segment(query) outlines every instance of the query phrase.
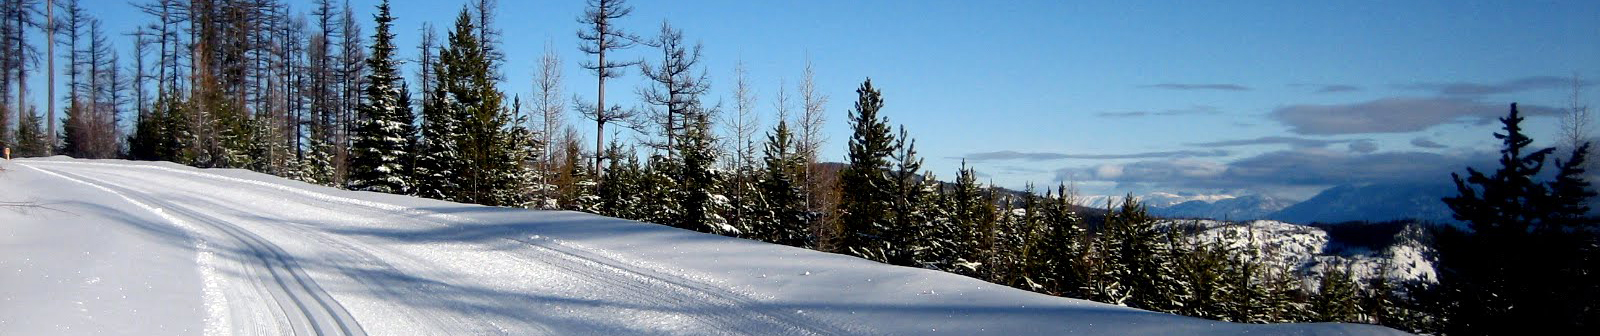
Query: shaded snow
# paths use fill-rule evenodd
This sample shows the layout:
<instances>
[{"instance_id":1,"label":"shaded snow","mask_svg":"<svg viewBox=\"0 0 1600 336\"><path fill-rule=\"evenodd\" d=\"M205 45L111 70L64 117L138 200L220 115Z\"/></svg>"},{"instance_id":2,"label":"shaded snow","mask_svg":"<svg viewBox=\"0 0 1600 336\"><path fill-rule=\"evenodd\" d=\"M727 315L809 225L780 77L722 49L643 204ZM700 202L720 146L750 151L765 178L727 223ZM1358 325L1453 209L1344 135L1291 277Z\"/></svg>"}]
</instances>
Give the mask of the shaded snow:
<instances>
[{"instance_id":1,"label":"shaded snow","mask_svg":"<svg viewBox=\"0 0 1600 336\"><path fill-rule=\"evenodd\" d=\"M1027 292L942 272L884 265L856 258L680 230L663 226L573 212L504 209L322 187L239 170L201 170L169 164L51 158L5 162L0 178L1 197L27 197L63 212L0 210L0 221L6 224L0 247L0 335L164 334L181 335L277 335L296 333L395 335L503 334L508 335L907 335L928 334L981 335L1226 335L1245 334L1358 335L1400 334L1388 328L1347 324L1246 325L1203 320Z\"/></svg>"}]
</instances>

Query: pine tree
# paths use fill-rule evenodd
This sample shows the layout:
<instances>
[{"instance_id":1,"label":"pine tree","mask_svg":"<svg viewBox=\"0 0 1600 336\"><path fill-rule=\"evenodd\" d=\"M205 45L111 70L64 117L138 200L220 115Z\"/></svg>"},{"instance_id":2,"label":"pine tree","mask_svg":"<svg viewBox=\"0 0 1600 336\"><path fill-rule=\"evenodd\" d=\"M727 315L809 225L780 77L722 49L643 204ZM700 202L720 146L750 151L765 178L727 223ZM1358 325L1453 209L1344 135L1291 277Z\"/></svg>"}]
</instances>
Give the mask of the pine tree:
<instances>
[{"instance_id":1,"label":"pine tree","mask_svg":"<svg viewBox=\"0 0 1600 336\"><path fill-rule=\"evenodd\" d=\"M396 48L393 43L394 34L390 30L395 19L390 13L389 1L385 0L378 5L378 12L374 19L376 23L370 55L366 62L369 70L365 90L366 102L358 107L361 117L354 132L351 154L349 189L400 194L411 192L413 183L409 177L413 143L415 135L413 112L409 109L409 100L394 55Z\"/></svg>"},{"instance_id":2,"label":"pine tree","mask_svg":"<svg viewBox=\"0 0 1600 336\"><path fill-rule=\"evenodd\" d=\"M1020 278L1021 274L1017 268L1022 250L1026 243L1025 231L1028 219L1028 210L1025 206L1026 200L1020 201L1009 195L1003 195L1000 202L1000 211L993 230L988 231L990 247L987 251L987 278L990 282L1019 288L1027 288L1021 285Z\"/></svg>"},{"instance_id":3,"label":"pine tree","mask_svg":"<svg viewBox=\"0 0 1600 336\"><path fill-rule=\"evenodd\" d=\"M895 150L895 142L886 118L881 118L877 115L883 104L881 93L873 87L869 78L857 89L858 99L850 114L853 133L849 142L848 165L841 173L840 184L842 191L839 207L842 213L838 225L841 233L839 251L862 257L872 255L873 243L883 238L888 228L892 226L893 182L888 178L889 159Z\"/></svg>"},{"instance_id":4,"label":"pine tree","mask_svg":"<svg viewBox=\"0 0 1600 336\"><path fill-rule=\"evenodd\" d=\"M190 164L194 162L195 152L191 145L194 137L191 127L189 105L184 97L178 94L173 90L169 90L162 95L158 97L154 121L155 142L153 146L156 160L169 161L182 164Z\"/></svg>"},{"instance_id":5,"label":"pine tree","mask_svg":"<svg viewBox=\"0 0 1600 336\"><path fill-rule=\"evenodd\" d=\"M539 139L532 130L526 127L528 117L521 113L521 103L519 98L514 98L512 108L504 110L495 118L503 122L498 130L492 161L496 173L488 177L498 190L492 196L494 205L520 207L526 208L535 206L534 202L539 191L546 186L539 183L541 172L537 168L537 160L542 157L546 146Z\"/></svg>"}]
</instances>

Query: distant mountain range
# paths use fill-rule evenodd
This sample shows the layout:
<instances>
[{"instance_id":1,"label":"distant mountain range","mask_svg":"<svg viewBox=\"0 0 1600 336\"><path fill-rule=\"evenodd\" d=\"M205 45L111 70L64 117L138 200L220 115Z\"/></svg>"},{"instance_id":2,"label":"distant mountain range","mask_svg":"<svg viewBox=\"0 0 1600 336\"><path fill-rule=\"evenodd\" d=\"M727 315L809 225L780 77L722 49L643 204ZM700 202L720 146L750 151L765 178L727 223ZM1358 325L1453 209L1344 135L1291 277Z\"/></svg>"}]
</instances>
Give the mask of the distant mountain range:
<instances>
[{"instance_id":1,"label":"distant mountain range","mask_svg":"<svg viewBox=\"0 0 1600 336\"><path fill-rule=\"evenodd\" d=\"M1344 185L1328 189L1309 199L1283 209L1272 215L1273 219L1297 223L1333 223L1349 221L1380 221L1402 219L1413 219L1443 223L1454 222L1451 210L1442 202L1442 198L1457 195L1454 186L1446 184L1371 184L1367 185Z\"/></svg>"},{"instance_id":2,"label":"distant mountain range","mask_svg":"<svg viewBox=\"0 0 1600 336\"><path fill-rule=\"evenodd\" d=\"M1280 210L1291 206L1294 202L1262 195L1250 195L1246 196L1218 199L1214 201L1194 200L1163 207L1150 206L1151 214L1164 217L1181 218L1202 218L1222 220L1246 220L1269 219Z\"/></svg>"},{"instance_id":3,"label":"distant mountain range","mask_svg":"<svg viewBox=\"0 0 1600 336\"><path fill-rule=\"evenodd\" d=\"M1159 216L1173 218L1196 218L1226 220L1248 220L1267 219L1298 223L1333 223L1353 221L1368 221L1373 222L1406 219L1412 219L1444 223L1454 222L1450 211L1440 198L1456 195L1454 187L1446 184L1365 184L1361 185L1342 185L1327 189L1305 201L1294 202L1263 195L1252 195L1212 200L1193 200L1165 206L1159 206L1160 202L1150 203L1150 213ZM1162 200L1164 195L1159 195L1153 200Z\"/></svg>"}]
</instances>

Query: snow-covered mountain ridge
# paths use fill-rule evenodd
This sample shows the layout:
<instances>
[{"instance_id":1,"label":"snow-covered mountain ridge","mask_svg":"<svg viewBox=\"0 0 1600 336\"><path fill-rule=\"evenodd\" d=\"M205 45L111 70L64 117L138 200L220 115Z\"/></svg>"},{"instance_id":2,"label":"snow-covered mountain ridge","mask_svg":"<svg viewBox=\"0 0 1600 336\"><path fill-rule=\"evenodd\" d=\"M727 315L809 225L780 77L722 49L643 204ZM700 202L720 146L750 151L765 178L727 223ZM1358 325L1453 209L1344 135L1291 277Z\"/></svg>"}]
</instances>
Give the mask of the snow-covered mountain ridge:
<instances>
[{"instance_id":1,"label":"snow-covered mountain ridge","mask_svg":"<svg viewBox=\"0 0 1600 336\"><path fill-rule=\"evenodd\" d=\"M1371 279L1381 276L1396 282L1415 280L1430 282L1437 280L1431 248L1419 240L1422 227L1410 224L1394 234L1392 243L1381 244L1374 249L1333 239L1324 228L1269 220L1237 222L1210 220L1167 220L1164 224L1190 233L1189 238L1198 243L1220 243L1253 258L1259 258L1274 267L1287 266L1309 279L1314 279L1325 271L1325 267L1346 267L1356 279Z\"/></svg>"}]
</instances>

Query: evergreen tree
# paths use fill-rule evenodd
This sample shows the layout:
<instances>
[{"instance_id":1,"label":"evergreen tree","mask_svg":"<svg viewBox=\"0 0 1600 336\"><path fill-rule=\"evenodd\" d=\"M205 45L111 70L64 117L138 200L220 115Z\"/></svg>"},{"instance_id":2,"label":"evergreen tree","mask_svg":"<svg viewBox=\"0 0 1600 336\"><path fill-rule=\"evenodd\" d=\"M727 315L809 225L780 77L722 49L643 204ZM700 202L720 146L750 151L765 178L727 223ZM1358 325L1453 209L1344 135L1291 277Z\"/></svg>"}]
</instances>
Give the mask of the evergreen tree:
<instances>
[{"instance_id":1,"label":"evergreen tree","mask_svg":"<svg viewBox=\"0 0 1600 336\"><path fill-rule=\"evenodd\" d=\"M808 218L803 191L800 180L805 168L803 158L795 151L793 136L785 120L780 120L773 132L769 134L764 150L765 169L759 183L759 199L761 218L758 225L752 225L753 237L759 240L780 244L799 247L807 246L810 240L807 229Z\"/></svg>"},{"instance_id":2,"label":"evergreen tree","mask_svg":"<svg viewBox=\"0 0 1600 336\"><path fill-rule=\"evenodd\" d=\"M1107 269L1097 294L1106 302L1153 310L1169 309L1170 282L1172 273L1166 260L1169 253L1166 249L1167 245L1161 243L1161 235L1143 206L1131 194L1125 197L1120 207L1109 212L1103 229L1098 239L1101 246L1102 261Z\"/></svg>"},{"instance_id":3,"label":"evergreen tree","mask_svg":"<svg viewBox=\"0 0 1600 336\"><path fill-rule=\"evenodd\" d=\"M46 137L42 117L35 111L30 111L20 116L19 123L15 135L16 147L13 156L18 158L27 157L37 157L44 156L49 154L49 144Z\"/></svg>"},{"instance_id":4,"label":"evergreen tree","mask_svg":"<svg viewBox=\"0 0 1600 336\"><path fill-rule=\"evenodd\" d=\"M60 137L61 148L54 151L70 157L83 158L89 141L85 138L91 113L88 109L87 104L80 99L73 99L67 106L62 123L63 128Z\"/></svg>"},{"instance_id":5,"label":"evergreen tree","mask_svg":"<svg viewBox=\"0 0 1600 336\"><path fill-rule=\"evenodd\" d=\"M486 174L477 164L484 160L482 142L488 134L474 133L482 130L483 124L472 121L483 110L484 104L477 77L486 76L481 57L481 48L474 37L476 32L467 11L464 7L458 15L454 30L447 34L448 45L440 49L435 65L433 91L423 106L422 153L417 162L417 196L469 203L477 202L483 190L475 189L475 183L486 183L480 177Z\"/></svg>"},{"instance_id":6,"label":"evergreen tree","mask_svg":"<svg viewBox=\"0 0 1600 336\"><path fill-rule=\"evenodd\" d=\"M459 172L467 168L461 158L459 144L462 133L460 116L453 104L447 103L447 85L454 80L446 80L442 65L437 65L434 76L438 81L424 103L420 147L414 174L416 181L413 195L443 200L457 200L462 185Z\"/></svg>"},{"instance_id":7,"label":"evergreen tree","mask_svg":"<svg viewBox=\"0 0 1600 336\"><path fill-rule=\"evenodd\" d=\"M682 210L681 216L677 222L678 227L716 234L732 236L742 234L738 228L731 226L725 218L720 215L727 206L726 197L715 192L723 181L721 174L714 167L718 154L709 119L703 112L694 115L681 140L678 150L683 160L680 168L681 184L677 191L678 197Z\"/></svg>"},{"instance_id":8,"label":"evergreen tree","mask_svg":"<svg viewBox=\"0 0 1600 336\"><path fill-rule=\"evenodd\" d=\"M890 226L882 229L882 236L877 242L881 247L883 262L891 264L905 266L917 266L914 255L916 230L928 223L929 215L924 206L928 190L923 179L921 168L923 160L917 156L914 140L910 140L902 125L894 147L898 150L891 156L895 161L894 169L889 174L893 196L891 200L891 216Z\"/></svg>"},{"instance_id":9,"label":"evergreen tree","mask_svg":"<svg viewBox=\"0 0 1600 336\"><path fill-rule=\"evenodd\" d=\"M946 199L947 214L949 221L937 230L933 237L947 237L948 242L934 245L930 254L933 260L940 260L942 264L948 265L948 270L958 274L977 276L984 270L986 260L985 256L985 233L993 229L996 211L993 203L988 201L986 194L977 183L975 170L967 165L964 159L955 184Z\"/></svg>"},{"instance_id":10,"label":"evergreen tree","mask_svg":"<svg viewBox=\"0 0 1600 336\"><path fill-rule=\"evenodd\" d=\"M1344 267L1325 267L1319 281L1318 291L1311 302L1312 310L1319 322L1357 322L1359 310L1357 299L1357 286L1348 269Z\"/></svg>"},{"instance_id":11,"label":"evergreen tree","mask_svg":"<svg viewBox=\"0 0 1600 336\"><path fill-rule=\"evenodd\" d=\"M1182 291L1172 295L1177 302L1174 312L1185 315L1212 319L1231 320L1229 314L1230 302L1226 299L1234 295L1237 288L1227 280L1229 269L1234 261L1231 250L1225 245L1219 242L1208 243L1204 242L1189 244L1186 238L1168 239L1170 245L1169 250L1173 251L1174 277ZM1169 237L1177 235L1180 229L1175 227L1169 227Z\"/></svg>"},{"instance_id":12,"label":"evergreen tree","mask_svg":"<svg viewBox=\"0 0 1600 336\"><path fill-rule=\"evenodd\" d=\"M883 105L881 93L873 87L869 78L857 89L858 99L850 115L853 133L849 142L848 165L841 173L840 184L842 191L839 207L842 213L838 224L841 234L838 250L862 257L872 255L873 243L881 240L893 224L891 214L894 200L893 181L888 177L889 159L896 149L887 119L877 116Z\"/></svg>"},{"instance_id":13,"label":"evergreen tree","mask_svg":"<svg viewBox=\"0 0 1600 336\"><path fill-rule=\"evenodd\" d=\"M648 222L679 227L676 221L680 218L683 211L678 201L679 180L675 178L680 170L678 163L662 155L658 154L650 157L648 166L640 179L638 214L638 220Z\"/></svg>"},{"instance_id":14,"label":"evergreen tree","mask_svg":"<svg viewBox=\"0 0 1600 336\"><path fill-rule=\"evenodd\" d=\"M920 267L955 273L957 269L954 264L957 257L958 236L962 233L956 227L956 223L952 216L949 198L941 183L932 172L925 172L922 178L921 198L915 201L922 210L926 223L911 229L914 234L911 252L916 265Z\"/></svg>"},{"instance_id":15,"label":"evergreen tree","mask_svg":"<svg viewBox=\"0 0 1600 336\"><path fill-rule=\"evenodd\" d=\"M583 160L583 153L576 137L569 136L563 147L565 161L562 166L566 168L561 179L566 181L557 200L562 209L593 213L597 213L600 202L599 197L594 194L597 184L587 165Z\"/></svg>"},{"instance_id":16,"label":"evergreen tree","mask_svg":"<svg viewBox=\"0 0 1600 336\"><path fill-rule=\"evenodd\" d=\"M527 127L527 116L521 113L521 99L513 99L513 107L497 117L503 119L510 116L502 114L508 112L515 116L507 121L497 133L499 137L496 144L497 155L501 161L496 162L497 172L489 177L499 191L493 195L495 205L530 208L536 206L535 202L540 191L547 186L539 182L542 172L538 170L538 160L543 157L546 146L531 128Z\"/></svg>"},{"instance_id":17,"label":"evergreen tree","mask_svg":"<svg viewBox=\"0 0 1600 336\"><path fill-rule=\"evenodd\" d=\"M192 163L193 154L189 144L193 136L190 132L187 105L183 98L168 90L164 90L158 96L150 114L139 119L130 149L131 154L135 159L144 160L170 161L182 164Z\"/></svg>"},{"instance_id":18,"label":"evergreen tree","mask_svg":"<svg viewBox=\"0 0 1600 336\"><path fill-rule=\"evenodd\" d=\"M638 159L630 152L626 154L618 143L614 142L607 151L607 159L610 163L606 171L602 176L597 196L600 202L598 209L598 214L620 218L636 219L640 217L638 213L639 199L638 180L641 174Z\"/></svg>"},{"instance_id":19,"label":"evergreen tree","mask_svg":"<svg viewBox=\"0 0 1600 336\"><path fill-rule=\"evenodd\" d=\"M1039 240L1044 243L1038 248L1037 258L1031 258L1033 274L1037 275L1045 293L1054 295L1078 298L1084 297L1080 289L1085 285L1081 275L1083 258L1087 249L1085 245L1086 227L1084 221L1077 212L1073 203L1073 196L1065 184L1060 184L1053 195L1046 193L1046 204L1043 208L1044 236Z\"/></svg>"},{"instance_id":20,"label":"evergreen tree","mask_svg":"<svg viewBox=\"0 0 1600 336\"><path fill-rule=\"evenodd\" d=\"M1549 333L1574 333L1600 325L1600 294L1593 290L1594 264L1585 262L1584 257L1596 244L1596 221L1587 215L1586 203L1594 195L1582 180L1582 154L1586 154L1587 146L1579 146L1568 161L1555 163L1558 169L1554 182L1544 183L1534 181L1554 148L1531 150L1532 139L1522 132L1519 110L1513 103L1507 117L1500 118L1505 133L1493 134L1502 144L1498 169L1490 176L1468 167L1468 178L1451 174L1460 195L1443 199L1457 219L1467 222L1471 232L1446 227L1435 233L1442 302L1431 304L1447 323L1445 334L1515 334L1527 332L1527 326L1534 325Z\"/></svg>"},{"instance_id":21,"label":"evergreen tree","mask_svg":"<svg viewBox=\"0 0 1600 336\"><path fill-rule=\"evenodd\" d=\"M327 186L336 186L336 172L334 164L335 159L334 144L313 137L308 143L307 155L298 162L300 166L296 169L296 173L292 178L308 183Z\"/></svg>"},{"instance_id":22,"label":"evergreen tree","mask_svg":"<svg viewBox=\"0 0 1600 336\"><path fill-rule=\"evenodd\" d=\"M379 4L374 20L376 24L370 55L366 61L368 69L365 91L366 101L358 107L360 117L354 133L351 153L349 189L399 194L411 192L412 185L409 174L415 130L413 125L414 121L403 79L400 75L397 62L393 59L396 48L393 43L394 35L390 30L395 19L390 13L389 1L385 0Z\"/></svg>"}]
</instances>

